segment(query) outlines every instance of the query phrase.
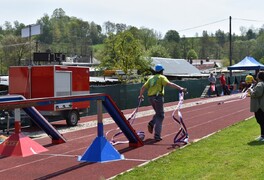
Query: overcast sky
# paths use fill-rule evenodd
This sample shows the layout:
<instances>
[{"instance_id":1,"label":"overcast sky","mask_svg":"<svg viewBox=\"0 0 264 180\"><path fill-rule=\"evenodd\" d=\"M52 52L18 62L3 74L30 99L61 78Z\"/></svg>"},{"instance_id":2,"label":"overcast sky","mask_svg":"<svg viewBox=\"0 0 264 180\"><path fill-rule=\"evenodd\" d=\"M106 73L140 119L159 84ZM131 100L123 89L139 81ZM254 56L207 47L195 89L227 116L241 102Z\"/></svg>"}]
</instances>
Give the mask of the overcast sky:
<instances>
[{"instance_id":1,"label":"overcast sky","mask_svg":"<svg viewBox=\"0 0 264 180\"><path fill-rule=\"evenodd\" d=\"M264 0L175 0L91 0L0 0L0 25L2 25L7 21L12 23L16 20L26 25L33 24L45 14L51 15L56 8L62 8L69 17L73 16L89 22L93 21L97 24L102 25L105 21L110 21L114 23L121 23L138 27L144 27L155 30L163 35L169 30L177 30L182 38L184 35L188 37L202 34L204 29L209 33L214 33L219 29L227 33L229 32L229 16L232 16L232 32L240 35L240 27L259 29L264 23Z\"/></svg>"}]
</instances>

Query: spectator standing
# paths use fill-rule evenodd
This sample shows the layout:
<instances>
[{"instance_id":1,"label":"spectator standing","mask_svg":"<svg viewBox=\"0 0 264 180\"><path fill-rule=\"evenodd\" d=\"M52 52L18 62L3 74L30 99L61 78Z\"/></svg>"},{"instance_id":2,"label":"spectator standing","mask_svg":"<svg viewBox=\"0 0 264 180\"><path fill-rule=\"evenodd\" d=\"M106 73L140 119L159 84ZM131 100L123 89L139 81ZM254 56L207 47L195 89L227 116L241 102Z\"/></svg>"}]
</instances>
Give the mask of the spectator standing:
<instances>
[{"instance_id":1,"label":"spectator standing","mask_svg":"<svg viewBox=\"0 0 264 180\"><path fill-rule=\"evenodd\" d=\"M257 82L256 86L252 89L249 89L251 95L250 96L250 111L255 113L254 114L257 122L260 126L260 136L255 140L260 141L264 141L264 94L263 96L264 88L264 71L260 71L257 75Z\"/></svg>"},{"instance_id":2,"label":"spectator standing","mask_svg":"<svg viewBox=\"0 0 264 180\"><path fill-rule=\"evenodd\" d=\"M218 97L219 96L218 91L216 85L216 79L213 73L210 73L209 77L208 78L209 83L210 87L208 92L209 98L210 96L214 91Z\"/></svg>"},{"instance_id":3,"label":"spectator standing","mask_svg":"<svg viewBox=\"0 0 264 180\"><path fill-rule=\"evenodd\" d=\"M222 73L220 79L220 81L224 95L230 95L230 92L226 83L226 80L225 75L226 74Z\"/></svg>"},{"instance_id":4,"label":"spectator standing","mask_svg":"<svg viewBox=\"0 0 264 180\"><path fill-rule=\"evenodd\" d=\"M248 89L253 83L255 83L256 82L254 78L250 72L245 78L245 82Z\"/></svg>"}]
</instances>

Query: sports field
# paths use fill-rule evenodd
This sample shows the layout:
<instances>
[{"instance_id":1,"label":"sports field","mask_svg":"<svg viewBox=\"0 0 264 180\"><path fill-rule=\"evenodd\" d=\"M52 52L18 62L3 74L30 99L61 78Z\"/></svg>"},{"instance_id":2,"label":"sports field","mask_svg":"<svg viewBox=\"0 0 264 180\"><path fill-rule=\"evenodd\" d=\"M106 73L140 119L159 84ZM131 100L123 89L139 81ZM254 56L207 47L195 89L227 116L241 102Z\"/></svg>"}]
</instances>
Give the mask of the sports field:
<instances>
[{"instance_id":1,"label":"sports field","mask_svg":"<svg viewBox=\"0 0 264 180\"><path fill-rule=\"evenodd\" d=\"M97 116L91 116L81 119L80 123L77 127L71 128L66 128L65 122L57 122L52 124L66 138L67 142L62 144L54 145L51 144L51 139L40 131L31 132L23 129L23 133L27 135L44 147L49 151L26 157L0 157L0 176L9 179L52 179L88 179L95 180L112 178L126 171L133 170L131 177L122 177L126 179L191 179L225 179L225 177L233 177L232 172L243 170L244 166L249 167L257 172L262 169L255 167L263 164L254 161L254 156L261 157L257 149L261 149L261 145L255 145L254 139L258 134L258 127L254 120L246 121L249 125L245 129L251 129L252 134L245 134L251 131L243 132L244 124L239 122L243 121L253 115L249 110L249 98L243 99L239 99L239 94L235 95L200 99L192 99L184 101L181 111L190 136L190 144L183 149L173 148L173 140L175 135L180 128L173 120L171 116L176 107L178 102L165 103L165 116L162 135L163 140L158 142L153 141L153 134L149 134L147 130L147 124L153 114L153 110L150 106L140 107L135 121L132 127L137 131L141 131L145 132L144 146L136 148L130 147L126 143L122 144L118 144L114 146L117 151L125 157L122 160L102 163L84 162L78 162L78 156L81 156L97 136ZM117 128L117 125L113 122L108 114L103 114L104 132ZM230 126L232 126L237 123L239 128L229 128L208 138L206 137ZM133 109L123 110L123 112L126 117L132 113ZM120 136L117 140L127 140L124 136ZM222 134L226 135L226 138L220 138ZM162 157L169 154L174 155L163 158ZM227 156L234 157L234 161ZM133 169L141 165L143 168L137 168ZM263 158L255 158L260 161ZM235 160L239 161L238 165ZM257 173L255 177L259 177Z\"/></svg>"}]
</instances>

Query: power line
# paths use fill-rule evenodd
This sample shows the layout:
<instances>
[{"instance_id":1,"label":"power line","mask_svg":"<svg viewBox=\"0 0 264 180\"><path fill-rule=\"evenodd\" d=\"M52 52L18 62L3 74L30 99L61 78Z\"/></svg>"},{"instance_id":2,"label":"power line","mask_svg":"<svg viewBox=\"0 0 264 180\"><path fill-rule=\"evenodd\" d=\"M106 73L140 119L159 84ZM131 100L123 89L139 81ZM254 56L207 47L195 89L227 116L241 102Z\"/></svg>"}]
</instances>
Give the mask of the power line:
<instances>
[{"instance_id":1,"label":"power line","mask_svg":"<svg viewBox=\"0 0 264 180\"><path fill-rule=\"evenodd\" d=\"M264 22L264 20L254 20L250 19L238 18L233 18L233 20L239 20L244 21L257 22Z\"/></svg>"},{"instance_id":2,"label":"power line","mask_svg":"<svg viewBox=\"0 0 264 180\"><path fill-rule=\"evenodd\" d=\"M180 32L190 30L196 29L202 27L214 24L228 20L228 18L224 19L213 22L202 25L189 28L184 29L177 31Z\"/></svg>"},{"instance_id":3,"label":"power line","mask_svg":"<svg viewBox=\"0 0 264 180\"><path fill-rule=\"evenodd\" d=\"M201 25L193 27L180 30L177 32L181 32L195 29L202 27L207 26L221 22L229 20L227 17L226 19L224 19L213 22ZM263 22L264 24L264 20L255 20L251 19L237 18L232 18L232 20L239 20L243 21L258 22Z\"/></svg>"}]
</instances>

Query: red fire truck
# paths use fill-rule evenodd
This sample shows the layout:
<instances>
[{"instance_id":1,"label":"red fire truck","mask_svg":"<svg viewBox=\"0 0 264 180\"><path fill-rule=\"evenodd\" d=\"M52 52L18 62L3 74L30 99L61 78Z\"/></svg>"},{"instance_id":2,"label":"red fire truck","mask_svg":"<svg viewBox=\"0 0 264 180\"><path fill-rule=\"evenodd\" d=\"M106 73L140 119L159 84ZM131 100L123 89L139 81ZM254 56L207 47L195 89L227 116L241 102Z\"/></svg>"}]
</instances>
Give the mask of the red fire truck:
<instances>
[{"instance_id":1,"label":"red fire truck","mask_svg":"<svg viewBox=\"0 0 264 180\"><path fill-rule=\"evenodd\" d=\"M13 66L9 68L9 95L18 94L23 96L28 99L35 98L52 97L56 97L73 95L88 94L90 93L89 81L89 68L87 67L66 66L60 65L45 65L41 66ZM69 103L58 104L36 107L41 114L47 117L60 117L64 118L69 126L73 126L77 125L81 113L85 112L87 113L90 106L90 102L71 102Z\"/></svg>"}]
</instances>

